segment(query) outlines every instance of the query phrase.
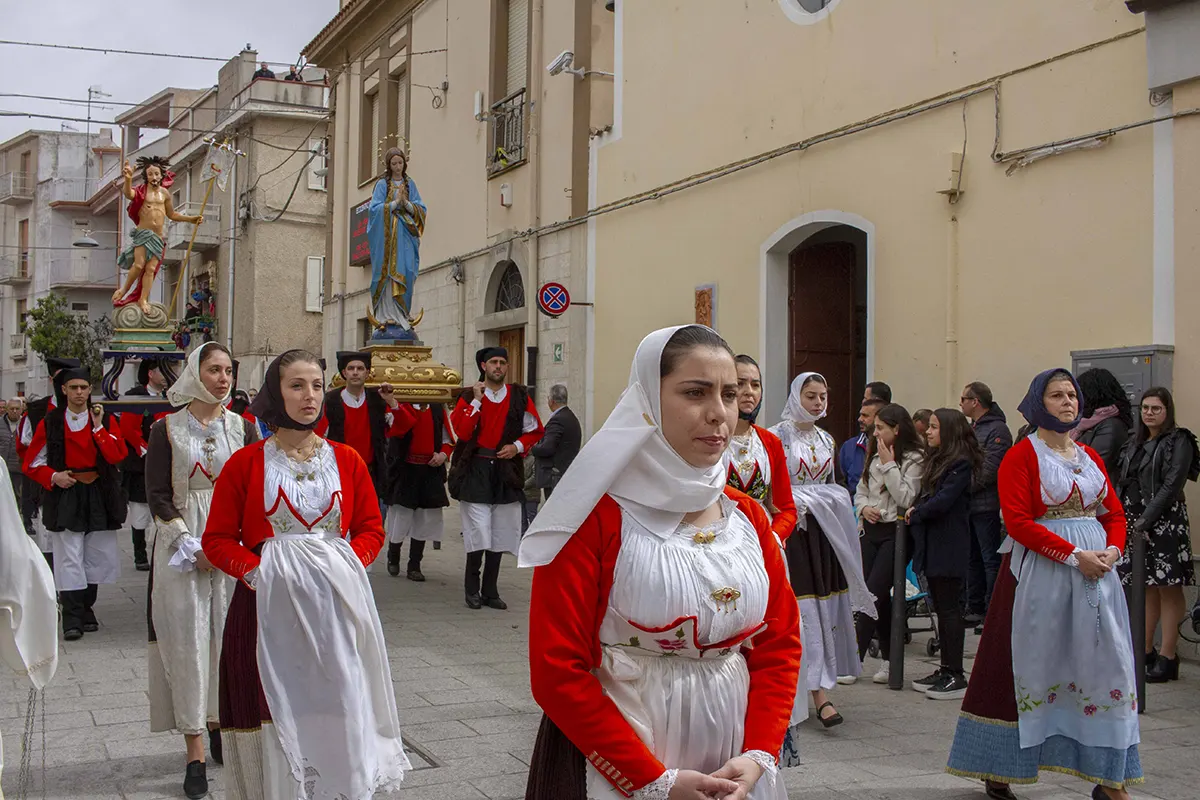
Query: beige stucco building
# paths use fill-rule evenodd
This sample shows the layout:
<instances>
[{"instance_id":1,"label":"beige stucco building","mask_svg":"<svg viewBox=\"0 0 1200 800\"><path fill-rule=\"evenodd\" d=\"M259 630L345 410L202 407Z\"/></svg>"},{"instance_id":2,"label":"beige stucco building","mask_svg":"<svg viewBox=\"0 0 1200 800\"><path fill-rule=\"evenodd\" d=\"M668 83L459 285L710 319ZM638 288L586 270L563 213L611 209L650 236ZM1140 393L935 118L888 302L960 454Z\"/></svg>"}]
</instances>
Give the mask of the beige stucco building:
<instances>
[{"instance_id":1,"label":"beige stucco building","mask_svg":"<svg viewBox=\"0 0 1200 800\"><path fill-rule=\"evenodd\" d=\"M474 381L474 350L486 344L504 344L510 350L510 380L533 384L542 407L550 384L566 383L576 409L584 407L588 307L578 305L555 319L538 313L536 289L550 280L564 284L576 301L586 301L587 230L577 222L587 210L589 144L594 131L612 124L612 78L602 74L549 76L544 68L562 51L572 52L574 68L611 71L614 17L602 0L482 0L467 4L436 0L350 0L303 51L311 62L329 70L332 89L329 180L332 224L327 255L324 344L326 356L362 345L370 333L366 321L370 271L362 208L382 170L381 152L405 139L411 154L410 173L429 209L421 250L421 271L415 288L414 311L425 310L417 334L445 364L464 368L464 380Z\"/></svg>"},{"instance_id":2,"label":"beige stucco building","mask_svg":"<svg viewBox=\"0 0 1200 800\"><path fill-rule=\"evenodd\" d=\"M737 350L757 356L766 374L765 421L777 421L791 376L809 368L824 371L832 383L831 431L848 434L865 380L885 379L909 408L955 406L966 381L986 380L1016 428L1015 408L1035 371L1070 362L1072 351L1138 345L1175 346L1174 379L1182 424L1200 425L1200 320L1183 305L1200 290L1200 117L1185 116L1200 105L1196 2L1090 3L802 0L738 3L708 0L693 4L618 2L614 21L616 90L613 129L600 137L594 154L587 282L594 282L595 322L589 334L595 364L587 375L595 394L593 426L615 405L637 342L650 329L692 320L711 303L714 323ZM1157 30L1154 14L1173 14ZM1139 5L1170 8L1141 14Z\"/></svg>"},{"instance_id":3,"label":"beige stucco building","mask_svg":"<svg viewBox=\"0 0 1200 800\"><path fill-rule=\"evenodd\" d=\"M321 70L305 69L303 82L281 80L287 65L271 65L279 79L253 77L259 63L257 52L247 49L220 68L215 86L198 90L167 88L117 118L125 130L126 156L132 163L140 155L154 154L168 157L177 176L171 189L176 209L186 214L204 213L189 259L187 253L194 226L177 222L168 228L159 301L170 306L181 280L173 317L184 318L188 298L197 292L212 299L201 304L206 318L215 318L214 339L228 345L240 364L239 383L243 388L260 386L268 363L281 352L296 347L318 351L321 346L321 296L327 223L327 203L324 146L328 90ZM208 138L227 141L243 155L236 158L225 190L215 187L204 205L207 183L201 179ZM166 129L167 135L139 148L142 129ZM133 224L121 213L125 234ZM193 333L192 346L202 340Z\"/></svg>"}]
</instances>

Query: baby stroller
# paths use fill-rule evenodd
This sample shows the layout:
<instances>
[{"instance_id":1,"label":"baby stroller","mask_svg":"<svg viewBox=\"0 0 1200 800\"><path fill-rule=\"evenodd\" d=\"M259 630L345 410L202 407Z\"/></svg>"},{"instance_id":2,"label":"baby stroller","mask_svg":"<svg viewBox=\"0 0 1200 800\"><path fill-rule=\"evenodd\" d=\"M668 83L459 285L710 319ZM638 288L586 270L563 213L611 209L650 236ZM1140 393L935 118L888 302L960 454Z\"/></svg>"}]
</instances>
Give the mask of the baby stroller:
<instances>
[{"instance_id":1,"label":"baby stroller","mask_svg":"<svg viewBox=\"0 0 1200 800\"><path fill-rule=\"evenodd\" d=\"M927 583L923 576L918 576L914 571L910 560L906 570L906 580L905 613L906 623L904 641L906 645L911 644L914 632L930 632L934 634L926 641L926 652L929 657L935 657L940 649L940 642L936 620L931 604ZM869 655L876 658L880 657L878 639L873 639L868 649ZM927 620L928 626L913 627L913 621L919 619Z\"/></svg>"}]
</instances>

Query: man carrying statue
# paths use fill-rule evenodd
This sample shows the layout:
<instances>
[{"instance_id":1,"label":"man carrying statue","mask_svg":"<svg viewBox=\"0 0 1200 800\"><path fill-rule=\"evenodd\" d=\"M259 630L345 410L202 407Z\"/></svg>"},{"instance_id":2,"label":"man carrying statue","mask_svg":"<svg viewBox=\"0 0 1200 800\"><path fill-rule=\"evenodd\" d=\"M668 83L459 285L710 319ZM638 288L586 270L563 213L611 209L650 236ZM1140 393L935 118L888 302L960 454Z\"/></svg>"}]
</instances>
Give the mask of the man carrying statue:
<instances>
[{"instance_id":1,"label":"man carrying statue","mask_svg":"<svg viewBox=\"0 0 1200 800\"><path fill-rule=\"evenodd\" d=\"M123 168L123 193L128 201L128 215L136 226L132 234L132 244L119 255L118 266L129 270L123 285L112 296L113 305L117 308L136 302L144 314L151 314L150 291L161 264L165 246L165 221L186 222L198 225L203 222L203 215L189 216L179 214L174 208L171 194L167 190L174 182L174 175L168 169L170 162L159 156L137 158L137 166L141 171L144 183L136 188L132 186L133 169L127 161Z\"/></svg>"}]
</instances>

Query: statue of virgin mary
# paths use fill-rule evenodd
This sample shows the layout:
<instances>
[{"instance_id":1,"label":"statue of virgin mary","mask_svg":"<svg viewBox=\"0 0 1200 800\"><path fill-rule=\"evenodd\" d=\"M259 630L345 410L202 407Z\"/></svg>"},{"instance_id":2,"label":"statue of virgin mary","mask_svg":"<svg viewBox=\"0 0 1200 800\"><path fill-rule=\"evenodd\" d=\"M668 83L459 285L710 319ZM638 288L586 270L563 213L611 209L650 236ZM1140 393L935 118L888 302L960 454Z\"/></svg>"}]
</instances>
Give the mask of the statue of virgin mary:
<instances>
[{"instance_id":1,"label":"statue of virgin mary","mask_svg":"<svg viewBox=\"0 0 1200 800\"><path fill-rule=\"evenodd\" d=\"M411 302L419 266L420 238L423 234L427 211L414 181L407 173L407 154L399 148L390 148L384 155L384 172L376 182L369 208L367 232L372 270L368 319L375 330L373 338L379 340L415 340L414 325L419 322L421 314L413 319Z\"/></svg>"}]
</instances>

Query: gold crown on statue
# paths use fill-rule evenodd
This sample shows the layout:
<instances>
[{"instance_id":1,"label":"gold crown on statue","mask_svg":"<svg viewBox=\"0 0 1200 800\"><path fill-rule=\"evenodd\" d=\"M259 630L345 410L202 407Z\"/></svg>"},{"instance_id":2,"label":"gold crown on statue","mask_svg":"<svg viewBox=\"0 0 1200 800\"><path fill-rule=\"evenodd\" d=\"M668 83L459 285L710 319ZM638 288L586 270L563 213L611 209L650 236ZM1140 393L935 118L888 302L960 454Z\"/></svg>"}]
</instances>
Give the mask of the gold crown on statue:
<instances>
[{"instance_id":1,"label":"gold crown on statue","mask_svg":"<svg viewBox=\"0 0 1200 800\"><path fill-rule=\"evenodd\" d=\"M398 134L389 134L379 140L377 148L377 160L382 161L385 152L392 146L398 147L404 154L406 163L410 161L411 155L408 140ZM394 141L394 145L389 145L389 141Z\"/></svg>"}]
</instances>

